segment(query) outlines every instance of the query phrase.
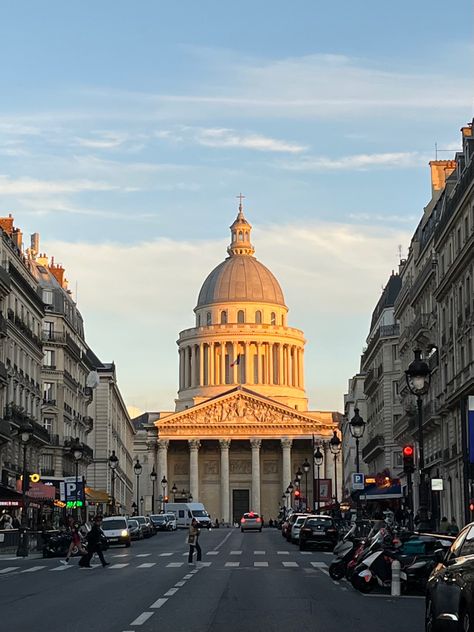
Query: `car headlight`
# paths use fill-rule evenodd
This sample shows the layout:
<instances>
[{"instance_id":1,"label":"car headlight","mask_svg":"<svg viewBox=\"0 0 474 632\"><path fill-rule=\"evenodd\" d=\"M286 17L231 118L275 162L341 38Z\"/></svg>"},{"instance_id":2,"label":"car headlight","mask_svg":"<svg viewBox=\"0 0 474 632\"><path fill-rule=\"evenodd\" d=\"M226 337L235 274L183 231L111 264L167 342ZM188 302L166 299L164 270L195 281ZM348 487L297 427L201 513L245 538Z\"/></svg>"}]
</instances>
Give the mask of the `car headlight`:
<instances>
[{"instance_id":1,"label":"car headlight","mask_svg":"<svg viewBox=\"0 0 474 632\"><path fill-rule=\"evenodd\" d=\"M121 535L123 537L127 537L128 535L128 531L126 530L122 530Z\"/></svg>"}]
</instances>

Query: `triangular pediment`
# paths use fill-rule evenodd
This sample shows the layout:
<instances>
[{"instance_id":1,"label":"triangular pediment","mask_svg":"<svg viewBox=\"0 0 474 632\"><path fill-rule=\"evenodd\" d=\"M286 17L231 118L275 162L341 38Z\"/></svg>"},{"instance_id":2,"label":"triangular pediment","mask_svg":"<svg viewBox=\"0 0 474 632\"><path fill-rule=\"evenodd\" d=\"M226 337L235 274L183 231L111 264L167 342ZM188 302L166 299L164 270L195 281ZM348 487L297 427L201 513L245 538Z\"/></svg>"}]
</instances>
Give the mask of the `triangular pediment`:
<instances>
[{"instance_id":1,"label":"triangular pediment","mask_svg":"<svg viewBox=\"0 0 474 632\"><path fill-rule=\"evenodd\" d=\"M243 387L237 387L221 395L196 405L189 409L175 413L155 422L159 430L159 437L164 439L193 438L226 438L230 437L241 438L264 437L268 438L325 436L329 437L337 426L332 413L307 413L298 411L272 399L258 394Z\"/></svg>"}]
</instances>

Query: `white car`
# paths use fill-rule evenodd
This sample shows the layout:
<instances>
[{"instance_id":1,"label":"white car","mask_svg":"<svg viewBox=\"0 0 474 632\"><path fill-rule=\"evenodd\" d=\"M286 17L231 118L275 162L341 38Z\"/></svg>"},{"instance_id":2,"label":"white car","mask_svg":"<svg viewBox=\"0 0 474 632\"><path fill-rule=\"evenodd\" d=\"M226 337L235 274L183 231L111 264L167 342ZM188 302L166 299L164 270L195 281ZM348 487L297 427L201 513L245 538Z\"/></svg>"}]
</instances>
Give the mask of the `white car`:
<instances>
[{"instance_id":1,"label":"white car","mask_svg":"<svg viewBox=\"0 0 474 632\"><path fill-rule=\"evenodd\" d=\"M303 515L298 516L291 528L291 540L294 544L295 543L299 542L299 537L301 528L306 519L310 514L301 514Z\"/></svg>"},{"instance_id":2,"label":"white car","mask_svg":"<svg viewBox=\"0 0 474 632\"><path fill-rule=\"evenodd\" d=\"M111 516L103 519L102 524L102 529L106 537L109 544L123 544L127 547L130 547L131 539L127 519L122 516Z\"/></svg>"},{"instance_id":3,"label":"white car","mask_svg":"<svg viewBox=\"0 0 474 632\"><path fill-rule=\"evenodd\" d=\"M170 530L177 530L177 519L175 514L171 512L168 512L163 515L166 517L169 527Z\"/></svg>"}]
</instances>

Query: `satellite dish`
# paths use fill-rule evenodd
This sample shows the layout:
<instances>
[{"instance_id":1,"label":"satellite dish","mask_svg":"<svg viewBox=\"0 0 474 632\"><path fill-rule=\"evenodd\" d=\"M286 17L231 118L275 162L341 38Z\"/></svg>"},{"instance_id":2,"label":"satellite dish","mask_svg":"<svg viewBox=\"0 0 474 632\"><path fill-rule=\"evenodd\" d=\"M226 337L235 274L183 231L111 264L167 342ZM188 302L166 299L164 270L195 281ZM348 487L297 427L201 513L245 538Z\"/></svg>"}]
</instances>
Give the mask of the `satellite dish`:
<instances>
[{"instance_id":1,"label":"satellite dish","mask_svg":"<svg viewBox=\"0 0 474 632\"><path fill-rule=\"evenodd\" d=\"M89 388L94 389L99 385L100 381L99 374L95 371L91 371L88 375L86 379L86 386Z\"/></svg>"}]
</instances>

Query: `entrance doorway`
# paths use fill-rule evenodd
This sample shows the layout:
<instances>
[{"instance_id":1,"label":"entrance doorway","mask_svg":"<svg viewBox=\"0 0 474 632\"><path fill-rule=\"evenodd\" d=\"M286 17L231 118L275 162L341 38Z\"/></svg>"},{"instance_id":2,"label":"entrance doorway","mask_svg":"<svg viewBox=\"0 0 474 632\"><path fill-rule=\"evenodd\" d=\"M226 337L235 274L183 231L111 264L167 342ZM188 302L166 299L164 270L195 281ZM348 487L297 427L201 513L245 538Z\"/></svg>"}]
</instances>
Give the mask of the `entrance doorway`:
<instances>
[{"instance_id":1,"label":"entrance doorway","mask_svg":"<svg viewBox=\"0 0 474 632\"><path fill-rule=\"evenodd\" d=\"M233 523L240 523L240 520L243 514L249 511L249 507L250 493L248 489L233 489L232 492L232 509Z\"/></svg>"}]
</instances>

